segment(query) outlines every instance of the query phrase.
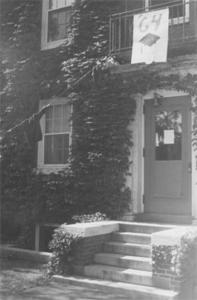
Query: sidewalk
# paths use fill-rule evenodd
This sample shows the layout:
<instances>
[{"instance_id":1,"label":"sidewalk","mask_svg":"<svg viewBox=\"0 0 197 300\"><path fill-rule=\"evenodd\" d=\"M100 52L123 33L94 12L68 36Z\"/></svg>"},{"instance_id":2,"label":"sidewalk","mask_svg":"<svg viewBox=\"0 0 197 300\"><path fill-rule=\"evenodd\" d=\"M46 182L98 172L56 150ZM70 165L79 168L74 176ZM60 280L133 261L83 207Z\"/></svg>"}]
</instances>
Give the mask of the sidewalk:
<instances>
[{"instance_id":1,"label":"sidewalk","mask_svg":"<svg viewBox=\"0 0 197 300\"><path fill-rule=\"evenodd\" d=\"M47 280L44 275L45 271L45 266L41 264L38 264L27 261L9 259L5 258L0 258L0 299L3 300L72 300L128 300L131 298L116 292L104 291L99 287L84 287L76 285L72 285L68 283L63 283L52 281Z\"/></svg>"},{"instance_id":2,"label":"sidewalk","mask_svg":"<svg viewBox=\"0 0 197 300\"><path fill-rule=\"evenodd\" d=\"M5 300L105 300L129 300L130 297L120 294L114 294L96 289L87 288L68 285L59 284L54 282L52 282L47 285L34 287L24 291L16 295L8 295L4 293L0 294L0 299Z\"/></svg>"}]
</instances>

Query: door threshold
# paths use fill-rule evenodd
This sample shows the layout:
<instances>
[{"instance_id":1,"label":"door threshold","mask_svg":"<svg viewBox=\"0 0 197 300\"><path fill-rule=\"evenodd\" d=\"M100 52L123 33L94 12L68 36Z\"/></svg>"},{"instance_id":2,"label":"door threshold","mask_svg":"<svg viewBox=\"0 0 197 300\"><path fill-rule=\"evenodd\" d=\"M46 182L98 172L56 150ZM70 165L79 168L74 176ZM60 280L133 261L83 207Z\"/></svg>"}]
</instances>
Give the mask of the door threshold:
<instances>
[{"instance_id":1,"label":"door threshold","mask_svg":"<svg viewBox=\"0 0 197 300\"><path fill-rule=\"evenodd\" d=\"M188 224L186 225L192 224L192 216L190 215L183 215L167 214L149 213L139 213L135 215L135 221L142 222L148 222L153 223L157 222L167 224L178 224L176 225Z\"/></svg>"}]
</instances>

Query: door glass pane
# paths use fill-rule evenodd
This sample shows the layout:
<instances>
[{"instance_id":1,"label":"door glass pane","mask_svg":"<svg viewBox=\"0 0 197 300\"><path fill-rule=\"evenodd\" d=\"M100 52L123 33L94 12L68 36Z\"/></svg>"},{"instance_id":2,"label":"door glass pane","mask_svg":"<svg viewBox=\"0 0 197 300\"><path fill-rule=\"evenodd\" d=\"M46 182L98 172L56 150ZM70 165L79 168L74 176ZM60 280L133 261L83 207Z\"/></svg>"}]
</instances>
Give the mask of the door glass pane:
<instances>
[{"instance_id":1,"label":"door glass pane","mask_svg":"<svg viewBox=\"0 0 197 300\"><path fill-rule=\"evenodd\" d=\"M156 113L155 118L155 159L158 160L181 160L182 154L182 115L178 110L170 112L166 111L163 111Z\"/></svg>"}]
</instances>

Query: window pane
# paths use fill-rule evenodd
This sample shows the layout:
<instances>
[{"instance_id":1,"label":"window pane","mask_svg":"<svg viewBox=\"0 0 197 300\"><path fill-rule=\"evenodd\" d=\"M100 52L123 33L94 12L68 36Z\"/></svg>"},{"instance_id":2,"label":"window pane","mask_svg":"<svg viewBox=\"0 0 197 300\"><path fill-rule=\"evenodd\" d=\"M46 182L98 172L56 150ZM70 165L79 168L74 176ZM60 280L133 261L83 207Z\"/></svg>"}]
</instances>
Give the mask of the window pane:
<instances>
[{"instance_id":1,"label":"window pane","mask_svg":"<svg viewBox=\"0 0 197 300\"><path fill-rule=\"evenodd\" d=\"M160 8L169 7L169 17L170 19L174 18L183 17L185 14L184 10L184 5L182 0L151 0L151 6L156 6L156 8Z\"/></svg>"},{"instance_id":2,"label":"window pane","mask_svg":"<svg viewBox=\"0 0 197 300\"><path fill-rule=\"evenodd\" d=\"M69 134L58 134L56 135L45 135L44 144L44 163L47 164L65 164L67 161L69 153Z\"/></svg>"},{"instance_id":3,"label":"window pane","mask_svg":"<svg viewBox=\"0 0 197 300\"><path fill-rule=\"evenodd\" d=\"M126 10L139 10L143 8L144 8L144 0L135 0L129 1L131 0L126 0L126 5L125 3L126 7Z\"/></svg>"},{"instance_id":4,"label":"window pane","mask_svg":"<svg viewBox=\"0 0 197 300\"><path fill-rule=\"evenodd\" d=\"M58 133L69 132L70 130L70 105L54 105L47 111L46 116L45 129L45 133Z\"/></svg>"},{"instance_id":5,"label":"window pane","mask_svg":"<svg viewBox=\"0 0 197 300\"><path fill-rule=\"evenodd\" d=\"M55 12L51 12L49 13L48 22L48 41L50 41L57 40L58 38L58 14Z\"/></svg>"},{"instance_id":6,"label":"window pane","mask_svg":"<svg viewBox=\"0 0 197 300\"><path fill-rule=\"evenodd\" d=\"M45 121L46 119L45 124L45 132L48 133L52 132L52 119L53 111L53 107L50 107L47 111L45 115Z\"/></svg>"},{"instance_id":7,"label":"window pane","mask_svg":"<svg viewBox=\"0 0 197 300\"><path fill-rule=\"evenodd\" d=\"M53 133L63 132L62 131L62 127L61 125L63 121L63 116L62 111L63 105L55 105L53 108Z\"/></svg>"},{"instance_id":8,"label":"window pane","mask_svg":"<svg viewBox=\"0 0 197 300\"><path fill-rule=\"evenodd\" d=\"M54 41L66 38L68 36L68 32L71 16L71 10L70 8L67 8L63 9L55 11L51 11L49 12L48 23L48 41Z\"/></svg>"},{"instance_id":9,"label":"window pane","mask_svg":"<svg viewBox=\"0 0 197 300\"><path fill-rule=\"evenodd\" d=\"M180 112L178 111L169 112L165 111L161 111L163 112L158 112L155 117L155 152L156 160L181 160L182 152L182 116Z\"/></svg>"},{"instance_id":10,"label":"window pane","mask_svg":"<svg viewBox=\"0 0 197 300\"><path fill-rule=\"evenodd\" d=\"M71 6L73 4L74 0L49 0L49 9L56 9L64 7Z\"/></svg>"},{"instance_id":11,"label":"window pane","mask_svg":"<svg viewBox=\"0 0 197 300\"><path fill-rule=\"evenodd\" d=\"M69 105L63 105L62 110L62 117L63 115L62 120L63 118L62 127L63 125L62 130L65 131L70 131L70 122L71 110L71 106Z\"/></svg>"},{"instance_id":12,"label":"window pane","mask_svg":"<svg viewBox=\"0 0 197 300\"><path fill-rule=\"evenodd\" d=\"M65 23L65 13L62 9L58 14L58 24L60 25L64 25Z\"/></svg>"}]
</instances>

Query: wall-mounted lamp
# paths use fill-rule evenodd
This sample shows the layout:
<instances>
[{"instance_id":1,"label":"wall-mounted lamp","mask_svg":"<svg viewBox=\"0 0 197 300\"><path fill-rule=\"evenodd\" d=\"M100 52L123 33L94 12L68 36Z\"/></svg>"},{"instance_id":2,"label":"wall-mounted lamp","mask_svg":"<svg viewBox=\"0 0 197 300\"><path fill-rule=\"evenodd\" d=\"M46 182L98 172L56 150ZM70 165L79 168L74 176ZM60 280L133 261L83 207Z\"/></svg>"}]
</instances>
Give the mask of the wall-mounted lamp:
<instances>
[{"instance_id":1,"label":"wall-mounted lamp","mask_svg":"<svg viewBox=\"0 0 197 300\"><path fill-rule=\"evenodd\" d=\"M154 100L154 104L153 102L154 107L159 107L162 103L162 99L165 98L161 95L155 92L154 95L154 99L153 97Z\"/></svg>"}]
</instances>

